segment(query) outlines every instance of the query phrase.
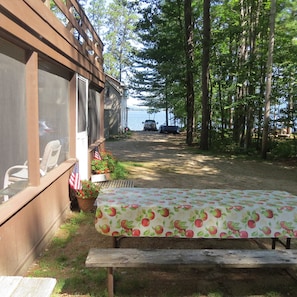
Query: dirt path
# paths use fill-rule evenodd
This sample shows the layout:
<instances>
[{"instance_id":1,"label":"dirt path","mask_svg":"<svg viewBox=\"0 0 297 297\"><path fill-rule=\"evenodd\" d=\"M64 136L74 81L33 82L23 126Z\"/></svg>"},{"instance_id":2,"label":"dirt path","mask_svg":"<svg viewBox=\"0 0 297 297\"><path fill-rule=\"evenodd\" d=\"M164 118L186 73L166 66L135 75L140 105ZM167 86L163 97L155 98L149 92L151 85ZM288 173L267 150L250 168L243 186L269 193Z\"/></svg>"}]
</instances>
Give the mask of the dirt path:
<instances>
[{"instance_id":1,"label":"dirt path","mask_svg":"<svg viewBox=\"0 0 297 297\"><path fill-rule=\"evenodd\" d=\"M217 188L250 189L283 190L297 195L297 168L265 161L248 161L240 158L222 157L194 153L193 149L186 148L184 136L180 135L167 135L151 132L134 132L130 139L118 141L108 141L105 148L109 150L120 160L139 163L139 166L132 167L130 178L134 180L135 187L169 187L192 188ZM276 297L289 296L297 296L296 290L297 288L296 281L287 270L253 269L222 270L218 269L198 270L144 272L136 276L147 284L136 296L195 296L236 297L251 296L255 297L266 296ZM230 240L182 240L170 239L166 240L152 239L128 239L121 244L126 247L159 248L172 246L182 248L191 248L199 246L199 248L214 248L218 247L229 248L257 248L261 247L270 248L271 240L242 240L238 241ZM124 278L134 278L129 273ZM194 291L198 295L191 295Z\"/></svg>"},{"instance_id":2,"label":"dirt path","mask_svg":"<svg viewBox=\"0 0 297 297\"><path fill-rule=\"evenodd\" d=\"M132 138L120 141L110 141L106 143L106 149L110 150L119 160L137 162L141 163L143 167L133 167L131 174L131 179L133 179L136 187L169 187L192 188L217 188L279 190L287 191L297 195L297 167L293 167L274 164L267 161L249 161L242 159L229 157L224 158L208 155L196 154L193 149L188 149L185 144L185 139L183 135L170 135L160 134L156 132L134 132Z\"/></svg>"}]
</instances>

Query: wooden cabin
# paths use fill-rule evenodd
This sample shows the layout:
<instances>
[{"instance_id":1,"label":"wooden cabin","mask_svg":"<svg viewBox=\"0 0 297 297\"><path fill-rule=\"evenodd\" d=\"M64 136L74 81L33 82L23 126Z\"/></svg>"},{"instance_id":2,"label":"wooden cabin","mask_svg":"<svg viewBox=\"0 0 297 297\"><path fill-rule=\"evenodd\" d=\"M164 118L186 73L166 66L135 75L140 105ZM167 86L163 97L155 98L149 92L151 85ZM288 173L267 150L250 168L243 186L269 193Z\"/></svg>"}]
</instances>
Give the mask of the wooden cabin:
<instances>
[{"instance_id":1,"label":"wooden cabin","mask_svg":"<svg viewBox=\"0 0 297 297\"><path fill-rule=\"evenodd\" d=\"M90 175L90 162L93 148L104 145L104 94L105 78L102 55L103 45L77 0L12 0L0 0L0 136L1 140L0 151L0 275L20 275L24 273L48 243L57 227L61 224L70 207L68 180L75 163L79 161L80 178L87 179ZM54 157L48 162L48 156L53 153Z\"/></svg>"},{"instance_id":2,"label":"wooden cabin","mask_svg":"<svg viewBox=\"0 0 297 297\"><path fill-rule=\"evenodd\" d=\"M128 126L128 109L127 104L128 94L128 90L127 86L110 75L106 74L105 94L104 99L104 116L105 120L104 124L105 130L104 135L107 140L111 136L117 135L125 132L125 130Z\"/></svg>"}]
</instances>

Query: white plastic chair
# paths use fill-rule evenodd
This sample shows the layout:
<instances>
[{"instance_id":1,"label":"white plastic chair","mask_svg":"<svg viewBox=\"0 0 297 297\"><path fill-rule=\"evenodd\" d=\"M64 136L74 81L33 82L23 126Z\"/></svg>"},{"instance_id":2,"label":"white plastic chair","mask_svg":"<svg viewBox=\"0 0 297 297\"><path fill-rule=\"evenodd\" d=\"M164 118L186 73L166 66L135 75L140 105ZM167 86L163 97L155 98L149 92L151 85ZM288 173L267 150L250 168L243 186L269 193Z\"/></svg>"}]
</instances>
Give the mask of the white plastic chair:
<instances>
[{"instance_id":1,"label":"white plastic chair","mask_svg":"<svg viewBox=\"0 0 297 297\"><path fill-rule=\"evenodd\" d=\"M43 156L40 160L40 175L43 176L50 170L57 166L57 164L59 157L61 149L61 145L59 140L53 140L55 141L51 141L46 145ZM8 169L7 170L5 174L4 181L4 188L8 187L11 184L17 181L24 181L29 178L28 177L28 171L27 160L23 165L19 165L13 166Z\"/></svg>"}]
</instances>

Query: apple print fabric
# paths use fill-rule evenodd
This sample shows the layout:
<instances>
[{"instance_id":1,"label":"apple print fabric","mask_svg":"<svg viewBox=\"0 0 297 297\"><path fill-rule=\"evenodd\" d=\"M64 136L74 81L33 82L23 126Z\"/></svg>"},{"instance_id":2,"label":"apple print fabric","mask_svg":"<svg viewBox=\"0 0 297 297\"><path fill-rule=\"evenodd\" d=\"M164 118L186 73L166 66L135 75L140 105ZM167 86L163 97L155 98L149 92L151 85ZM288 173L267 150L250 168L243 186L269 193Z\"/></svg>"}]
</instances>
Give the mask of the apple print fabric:
<instances>
[{"instance_id":1,"label":"apple print fabric","mask_svg":"<svg viewBox=\"0 0 297 297\"><path fill-rule=\"evenodd\" d=\"M248 238L297 237L297 196L282 191L248 190L192 189L162 188L112 188L110 189L102 189L96 201L97 208L95 226L98 232L111 236L137 236L160 237L209 238Z\"/></svg>"}]
</instances>

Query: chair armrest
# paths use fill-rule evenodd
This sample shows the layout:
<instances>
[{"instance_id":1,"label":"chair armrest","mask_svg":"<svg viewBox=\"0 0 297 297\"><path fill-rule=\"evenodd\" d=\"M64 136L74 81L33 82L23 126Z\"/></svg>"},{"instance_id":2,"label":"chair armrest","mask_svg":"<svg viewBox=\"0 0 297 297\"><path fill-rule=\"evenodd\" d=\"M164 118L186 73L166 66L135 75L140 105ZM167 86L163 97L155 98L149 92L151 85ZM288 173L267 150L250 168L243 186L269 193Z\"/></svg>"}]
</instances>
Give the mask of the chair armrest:
<instances>
[{"instance_id":1,"label":"chair armrest","mask_svg":"<svg viewBox=\"0 0 297 297\"><path fill-rule=\"evenodd\" d=\"M12 172L18 169L20 170L24 169L28 169L28 166L24 165L15 165L17 166L13 166L7 169L7 171L5 173L4 179L4 183L3 187L5 188L10 184L9 181L9 177L11 176L11 172Z\"/></svg>"}]
</instances>

